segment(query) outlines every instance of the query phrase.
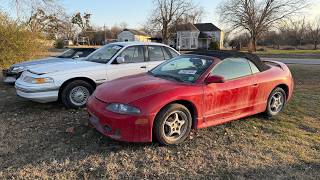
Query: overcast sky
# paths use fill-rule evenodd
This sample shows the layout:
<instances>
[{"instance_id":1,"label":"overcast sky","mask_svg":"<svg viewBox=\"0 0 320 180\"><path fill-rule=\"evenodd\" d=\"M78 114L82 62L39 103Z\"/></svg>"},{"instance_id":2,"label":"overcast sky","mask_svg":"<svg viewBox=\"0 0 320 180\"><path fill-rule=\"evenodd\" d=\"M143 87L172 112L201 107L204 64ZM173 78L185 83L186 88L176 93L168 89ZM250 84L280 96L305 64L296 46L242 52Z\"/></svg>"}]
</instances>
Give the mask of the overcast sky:
<instances>
[{"instance_id":1,"label":"overcast sky","mask_svg":"<svg viewBox=\"0 0 320 180\"><path fill-rule=\"evenodd\" d=\"M152 0L58 0L66 10L68 14L72 14L78 11L92 13L92 23L97 26L111 26L125 22L132 28L138 28L142 26L146 20L152 9ZM194 0L194 2L205 9L206 13L203 22L210 22L220 26L219 19L218 15L216 14L217 6L224 0ZM309 8L305 10L304 14L299 15L298 19L299 18L304 16L308 19L315 19L315 17L320 17L320 0L310 0L312 4ZM8 0L0 0L0 6L5 10L11 12L11 14L14 14L12 10L8 10L13 7L9 5Z\"/></svg>"}]
</instances>

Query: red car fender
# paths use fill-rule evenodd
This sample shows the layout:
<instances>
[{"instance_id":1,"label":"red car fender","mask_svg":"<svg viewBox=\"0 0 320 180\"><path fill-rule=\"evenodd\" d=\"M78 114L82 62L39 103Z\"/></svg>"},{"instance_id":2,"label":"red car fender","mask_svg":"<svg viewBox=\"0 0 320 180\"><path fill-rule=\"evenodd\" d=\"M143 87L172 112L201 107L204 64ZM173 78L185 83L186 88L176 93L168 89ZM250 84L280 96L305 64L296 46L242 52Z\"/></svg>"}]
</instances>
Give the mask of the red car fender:
<instances>
[{"instance_id":1,"label":"red car fender","mask_svg":"<svg viewBox=\"0 0 320 180\"><path fill-rule=\"evenodd\" d=\"M202 85L195 85L190 87L175 89L176 90L171 90L147 97L145 97L130 104L137 107L141 106L142 107L148 107L148 109L144 110L143 111L148 114L149 114L149 119L150 129L148 130L152 131L153 126L156 116L160 111L162 109L166 106L173 103L178 103L187 106L187 108L191 108L194 110L190 112L195 119L193 126L196 129L200 121L202 123L203 115L202 109L204 101L203 96L203 89ZM178 95L180 91L184 91L185 95L184 96L180 96Z\"/></svg>"}]
</instances>

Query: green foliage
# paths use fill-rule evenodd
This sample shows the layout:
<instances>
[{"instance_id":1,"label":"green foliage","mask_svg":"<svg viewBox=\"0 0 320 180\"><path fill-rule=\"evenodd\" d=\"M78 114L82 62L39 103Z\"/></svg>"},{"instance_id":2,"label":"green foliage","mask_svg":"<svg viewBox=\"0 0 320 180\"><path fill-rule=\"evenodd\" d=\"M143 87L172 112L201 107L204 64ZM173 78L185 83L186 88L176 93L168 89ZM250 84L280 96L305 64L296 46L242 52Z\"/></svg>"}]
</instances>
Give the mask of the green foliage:
<instances>
[{"instance_id":1,"label":"green foliage","mask_svg":"<svg viewBox=\"0 0 320 180\"><path fill-rule=\"evenodd\" d=\"M62 39L57 39L55 42L55 48L59 49L63 49L65 45L64 42L64 40Z\"/></svg>"},{"instance_id":2,"label":"green foliage","mask_svg":"<svg viewBox=\"0 0 320 180\"><path fill-rule=\"evenodd\" d=\"M218 42L214 41L212 41L209 45L209 50L220 50L220 46Z\"/></svg>"},{"instance_id":3,"label":"green foliage","mask_svg":"<svg viewBox=\"0 0 320 180\"><path fill-rule=\"evenodd\" d=\"M79 11L78 13L74 14L71 19L71 22L76 25L80 27L79 28L83 31L87 31L85 30L91 29L90 22L91 16L92 15L88 13L84 13L83 17Z\"/></svg>"},{"instance_id":4,"label":"green foliage","mask_svg":"<svg viewBox=\"0 0 320 180\"><path fill-rule=\"evenodd\" d=\"M35 32L31 32L24 24L20 24L16 22L11 20L5 15L0 13L0 68L4 68L9 66L14 63L23 61L37 57L41 56L42 53L45 52L44 48L46 47L45 42L42 38L40 34Z\"/></svg>"}]
</instances>

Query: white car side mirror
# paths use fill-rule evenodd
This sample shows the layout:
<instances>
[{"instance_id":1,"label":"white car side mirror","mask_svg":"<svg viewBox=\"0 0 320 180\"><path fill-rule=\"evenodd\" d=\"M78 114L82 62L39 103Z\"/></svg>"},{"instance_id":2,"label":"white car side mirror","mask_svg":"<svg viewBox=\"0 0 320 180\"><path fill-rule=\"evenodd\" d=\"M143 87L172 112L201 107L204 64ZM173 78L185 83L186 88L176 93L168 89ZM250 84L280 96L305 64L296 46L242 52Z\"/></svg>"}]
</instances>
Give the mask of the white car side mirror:
<instances>
[{"instance_id":1,"label":"white car side mirror","mask_svg":"<svg viewBox=\"0 0 320 180\"><path fill-rule=\"evenodd\" d=\"M124 57L117 57L116 61L117 61L118 64L122 64L126 62L125 61Z\"/></svg>"},{"instance_id":2,"label":"white car side mirror","mask_svg":"<svg viewBox=\"0 0 320 180\"><path fill-rule=\"evenodd\" d=\"M73 55L73 59L77 59L81 57L79 55L75 55L74 57Z\"/></svg>"}]
</instances>

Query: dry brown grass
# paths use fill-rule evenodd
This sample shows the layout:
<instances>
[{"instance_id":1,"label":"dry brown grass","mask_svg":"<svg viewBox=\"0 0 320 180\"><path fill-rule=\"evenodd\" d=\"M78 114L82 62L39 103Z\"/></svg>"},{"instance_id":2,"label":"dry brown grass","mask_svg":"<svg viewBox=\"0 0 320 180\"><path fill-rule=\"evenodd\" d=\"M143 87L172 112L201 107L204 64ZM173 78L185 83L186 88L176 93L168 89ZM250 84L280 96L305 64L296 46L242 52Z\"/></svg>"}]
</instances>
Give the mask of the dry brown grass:
<instances>
[{"instance_id":1,"label":"dry brown grass","mask_svg":"<svg viewBox=\"0 0 320 180\"><path fill-rule=\"evenodd\" d=\"M288 179L292 178L303 179L320 179L320 66L290 66L295 78L296 87L293 99L281 115L269 120L264 119L260 116L251 117L192 133L190 140L178 146L170 147L163 147L156 144L140 144L122 143L114 141L102 136L86 126L87 116L85 110L66 110L57 103L42 105L17 98L12 87L0 84L0 179L14 178L31 179L37 178L78 179L107 178L204 178L234 179L243 178L258 179ZM75 133L68 133L64 130L70 127L75 127Z\"/></svg>"}]
</instances>

